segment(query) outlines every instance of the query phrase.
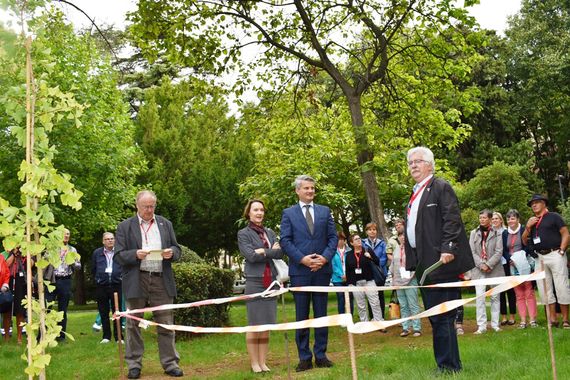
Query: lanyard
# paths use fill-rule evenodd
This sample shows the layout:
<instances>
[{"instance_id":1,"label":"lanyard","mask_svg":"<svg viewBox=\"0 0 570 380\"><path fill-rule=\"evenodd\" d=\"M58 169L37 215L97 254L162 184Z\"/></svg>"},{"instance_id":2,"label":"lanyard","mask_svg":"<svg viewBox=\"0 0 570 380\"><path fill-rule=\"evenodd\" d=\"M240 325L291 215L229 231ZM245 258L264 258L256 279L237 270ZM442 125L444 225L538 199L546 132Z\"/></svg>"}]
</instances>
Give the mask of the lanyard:
<instances>
[{"instance_id":1,"label":"lanyard","mask_svg":"<svg viewBox=\"0 0 570 380\"><path fill-rule=\"evenodd\" d=\"M144 235L146 245L147 243L148 245L148 234L150 230L151 229L154 222L154 219L152 219L149 224L148 228L145 230L143 223L141 222L140 226L142 231Z\"/></svg>"},{"instance_id":2,"label":"lanyard","mask_svg":"<svg viewBox=\"0 0 570 380\"><path fill-rule=\"evenodd\" d=\"M407 215L410 215L411 210L413 202L415 201L417 197L427 185L429 181L428 179L416 192L415 191L412 195L409 201L407 209Z\"/></svg>"},{"instance_id":3,"label":"lanyard","mask_svg":"<svg viewBox=\"0 0 570 380\"><path fill-rule=\"evenodd\" d=\"M340 250L339 251L338 250L339 254L341 260L341 264L344 265L344 257L345 249Z\"/></svg>"},{"instance_id":4,"label":"lanyard","mask_svg":"<svg viewBox=\"0 0 570 380\"><path fill-rule=\"evenodd\" d=\"M405 268L405 247L406 246L402 245L400 247L400 267L403 268L401 267Z\"/></svg>"},{"instance_id":5,"label":"lanyard","mask_svg":"<svg viewBox=\"0 0 570 380\"><path fill-rule=\"evenodd\" d=\"M113 251L105 251L104 249L104 254L106 258L107 268L112 268L113 257L114 253ZM111 253L108 256L107 252Z\"/></svg>"},{"instance_id":6,"label":"lanyard","mask_svg":"<svg viewBox=\"0 0 570 380\"><path fill-rule=\"evenodd\" d=\"M535 233L535 237L538 237L538 230L539 226L541 223L543 219L543 217L549 212L545 212L545 213L541 215L541 216L536 224Z\"/></svg>"},{"instance_id":7,"label":"lanyard","mask_svg":"<svg viewBox=\"0 0 570 380\"><path fill-rule=\"evenodd\" d=\"M358 268L360 268L360 259L362 254L362 250L358 255L355 250L354 254L356 259L357 267Z\"/></svg>"},{"instance_id":8,"label":"lanyard","mask_svg":"<svg viewBox=\"0 0 570 380\"><path fill-rule=\"evenodd\" d=\"M512 254L514 250L515 240L516 242L516 236L518 233L518 232L514 234L510 234L511 236L510 252L508 252Z\"/></svg>"}]
</instances>

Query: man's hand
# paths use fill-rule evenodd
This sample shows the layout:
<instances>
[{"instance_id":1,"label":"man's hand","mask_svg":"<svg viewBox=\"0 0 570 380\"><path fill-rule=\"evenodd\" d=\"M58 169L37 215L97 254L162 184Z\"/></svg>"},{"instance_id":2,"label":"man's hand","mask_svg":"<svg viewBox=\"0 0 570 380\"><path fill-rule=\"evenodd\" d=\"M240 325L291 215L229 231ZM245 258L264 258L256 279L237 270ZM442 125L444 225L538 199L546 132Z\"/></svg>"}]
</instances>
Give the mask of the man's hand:
<instances>
[{"instance_id":1,"label":"man's hand","mask_svg":"<svg viewBox=\"0 0 570 380\"><path fill-rule=\"evenodd\" d=\"M261 255L265 255L265 249L263 248L258 248L254 250L255 253Z\"/></svg>"},{"instance_id":2,"label":"man's hand","mask_svg":"<svg viewBox=\"0 0 570 380\"><path fill-rule=\"evenodd\" d=\"M9 290L9 287L5 285L3 285L1 289L1 292L5 293L6 292Z\"/></svg>"},{"instance_id":3,"label":"man's hand","mask_svg":"<svg viewBox=\"0 0 570 380\"><path fill-rule=\"evenodd\" d=\"M313 254L311 257L312 262L310 266L312 272L314 272L320 270L328 261L324 256L317 254Z\"/></svg>"},{"instance_id":4,"label":"man's hand","mask_svg":"<svg viewBox=\"0 0 570 380\"><path fill-rule=\"evenodd\" d=\"M312 260L312 254L310 254L305 256L301 259L300 263L310 268L311 268Z\"/></svg>"},{"instance_id":5,"label":"man's hand","mask_svg":"<svg viewBox=\"0 0 570 380\"><path fill-rule=\"evenodd\" d=\"M532 217L528 219L526 226L526 227L529 231L538 221L540 219L535 216L532 216Z\"/></svg>"},{"instance_id":6,"label":"man's hand","mask_svg":"<svg viewBox=\"0 0 570 380\"><path fill-rule=\"evenodd\" d=\"M491 268L486 264L481 264L480 268L483 272L487 273L491 272Z\"/></svg>"},{"instance_id":7,"label":"man's hand","mask_svg":"<svg viewBox=\"0 0 570 380\"><path fill-rule=\"evenodd\" d=\"M279 242L275 242L272 247L272 249L279 249L281 248Z\"/></svg>"},{"instance_id":8,"label":"man's hand","mask_svg":"<svg viewBox=\"0 0 570 380\"><path fill-rule=\"evenodd\" d=\"M173 257L173 253L172 249L168 248L169 249L165 249L162 251L162 255L163 259L167 259L167 260L172 258Z\"/></svg>"},{"instance_id":9,"label":"man's hand","mask_svg":"<svg viewBox=\"0 0 570 380\"><path fill-rule=\"evenodd\" d=\"M454 260L455 257L456 256L450 253L441 253L440 256L440 262L441 260L443 264L445 264L449 263Z\"/></svg>"},{"instance_id":10,"label":"man's hand","mask_svg":"<svg viewBox=\"0 0 570 380\"><path fill-rule=\"evenodd\" d=\"M136 253L137 259L142 260L144 260L149 253L149 251L147 250L138 249Z\"/></svg>"}]
</instances>

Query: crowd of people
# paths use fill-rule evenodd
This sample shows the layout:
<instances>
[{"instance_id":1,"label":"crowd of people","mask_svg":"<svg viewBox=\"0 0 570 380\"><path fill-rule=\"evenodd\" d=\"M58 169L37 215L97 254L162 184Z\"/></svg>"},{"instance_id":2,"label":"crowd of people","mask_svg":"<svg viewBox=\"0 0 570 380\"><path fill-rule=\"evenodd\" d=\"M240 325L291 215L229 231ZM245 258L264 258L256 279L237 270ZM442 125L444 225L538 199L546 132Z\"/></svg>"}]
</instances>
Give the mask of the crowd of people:
<instances>
[{"instance_id":1,"label":"crowd of people","mask_svg":"<svg viewBox=\"0 0 570 380\"><path fill-rule=\"evenodd\" d=\"M311 176L298 176L294 182L298 203L282 211L280 236L264 225L266 206L259 198L247 202L243 215L249 224L238 232L238 247L245 260L246 294L259 293L275 283L279 270L274 261L288 256L290 286L417 286L420 278L426 278L423 285L502 276L531 274L537 268L545 271L546 280L537 283L540 296L547 305L548 324L570 329L568 315L569 293L567 249L570 239L567 226L560 215L548 210L548 199L537 193L527 202L534 215L522 225L519 212L513 208L506 213L506 226L501 213L485 209L479 213L479 226L466 235L458 200L450 184L434 175L435 163L433 153L426 147L416 147L407 152L407 165L415 185L402 219L394 220L395 235L388 238L380 236L376 223L368 223L364 229L366 235L338 232L329 207L314 203L316 182ZM155 213L157 198L151 190L138 192L136 199L137 214L119 224L115 235L109 232L103 233L102 246L92 254L92 273L96 286L96 296L102 327L102 344L121 340L120 326L115 325L112 336L109 316L122 302L131 310L173 303L177 291L171 265L181 254L171 221ZM501 326L516 324L518 312L519 328L537 327L537 302L533 283L525 282L506 292L490 296L490 328L496 332L501 331ZM13 294L13 301L0 304L6 340L15 315L18 342L22 341L22 324L26 314L20 303L25 296L25 259L17 248L0 256L0 283L2 295ZM432 328L433 347L437 370L443 373L458 372L462 367L457 336L464 333L463 307L428 318ZM47 300L57 300L58 310L63 312L61 340L65 339L72 273L81 267L80 260L66 260L68 253L77 251L69 244L70 233L66 229L59 265L47 267L43 277L56 286L47 296ZM461 290L454 287L397 289L393 294L400 305L401 317L418 315L422 302L426 309L447 301L461 298ZM314 328L314 345L310 347L310 329L297 329L295 335L299 361L295 371L333 367L333 362L327 357L328 327ZM382 321L385 317L385 294L375 291L353 292L347 299L342 291L337 293L338 313L354 312L354 303L359 321ZM138 321L129 318L126 323L126 359L129 380L141 377L144 344ZM300 321L315 318L327 316L328 294L319 292L294 292L296 321ZM157 337L161 365L168 376L183 377L173 331L158 326ZM252 371L258 373L271 371L267 364L270 333L266 331L246 333L246 344ZM251 299L246 303L248 324L252 326L277 323L277 300L271 297ZM485 334L489 326L485 301L486 285L476 286L476 334ZM401 338L422 336L422 320L414 319L402 323ZM154 322L168 325L174 322L172 310L153 311Z\"/></svg>"}]
</instances>

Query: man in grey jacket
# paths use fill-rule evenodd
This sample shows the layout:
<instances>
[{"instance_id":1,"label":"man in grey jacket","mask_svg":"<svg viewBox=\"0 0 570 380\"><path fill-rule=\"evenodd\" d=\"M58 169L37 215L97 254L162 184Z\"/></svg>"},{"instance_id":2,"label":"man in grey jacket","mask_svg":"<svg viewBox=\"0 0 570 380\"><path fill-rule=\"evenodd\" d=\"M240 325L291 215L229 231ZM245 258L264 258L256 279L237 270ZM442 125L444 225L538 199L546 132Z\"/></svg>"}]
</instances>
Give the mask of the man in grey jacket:
<instances>
[{"instance_id":1,"label":"man in grey jacket","mask_svg":"<svg viewBox=\"0 0 570 380\"><path fill-rule=\"evenodd\" d=\"M130 218L120 223L117 229L114 260L122 266L123 292L127 300L127 308L131 310L173 303L176 292L176 288L171 264L180 258L181 253L171 222L164 217L154 214L157 200L156 196L152 191L144 190L137 194L136 201L137 215ZM129 370L128 379L136 379L140 377L144 350L143 338L137 321L129 318L127 322L127 335L125 357ZM175 332L157 327L157 337L161 364L167 375L175 377L183 377L183 372L179 366L180 357L175 347ZM154 322L164 324L173 324L173 310L153 311ZM143 317L142 312L138 317Z\"/></svg>"}]
</instances>

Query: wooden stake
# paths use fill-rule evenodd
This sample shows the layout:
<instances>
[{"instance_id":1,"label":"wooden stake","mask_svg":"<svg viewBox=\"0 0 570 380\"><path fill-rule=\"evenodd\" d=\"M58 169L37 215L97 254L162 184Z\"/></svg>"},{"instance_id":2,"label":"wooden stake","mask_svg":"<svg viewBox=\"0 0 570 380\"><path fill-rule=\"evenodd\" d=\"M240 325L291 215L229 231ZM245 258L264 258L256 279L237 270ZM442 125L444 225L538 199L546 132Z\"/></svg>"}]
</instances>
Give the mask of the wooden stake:
<instances>
[{"instance_id":1,"label":"wooden stake","mask_svg":"<svg viewBox=\"0 0 570 380\"><path fill-rule=\"evenodd\" d=\"M120 365L120 369L121 379L125 379L124 363L123 359L122 348L122 343L123 337L122 339L121 322L121 318L114 319L115 320L118 337L118 352ZM118 311L120 310L120 306L117 292L114 292L114 300L115 310ZM101 316L101 318L108 318L108 316Z\"/></svg>"},{"instance_id":2,"label":"wooden stake","mask_svg":"<svg viewBox=\"0 0 570 380\"><path fill-rule=\"evenodd\" d=\"M291 380L291 367L289 349L289 343L287 330L285 330L284 333L285 340L286 358L287 365L288 379ZM285 306L285 294L281 294L282 305L283 317L284 323L287 323L286 311Z\"/></svg>"},{"instance_id":3,"label":"wooden stake","mask_svg":"<svg viewBox=\"0 0 570 380\"><path fill-rule=\"evenodd\" d=\"M350 353L352 372L352 376L353 380L357 380L357 376L356 357L355 353L354 344L353 334L348 331L348 328L347 330ZM350 304L350 295L348 291L344 291L345 305L345 313L351 313Z\"/></svg>"},{"instance_id":4,"label":"wooden stake","mask_svg":"<svg viewBox=\"0 0 570 380\"><path fill-rule=\"evenodd\" d=\"M550 306L549 308L547 293L548 295L548 287L546 279L546 275L543 280L544 292L543 296L543 300L545 303L546 314L547 320L547 327L549 343L551 358L551 363L553 374L553 380L557 380L557 375L555 355L551 323ZM541 270L544 272L544 263L542 259L540 261Z\"/></svg>"}]
</instances>

